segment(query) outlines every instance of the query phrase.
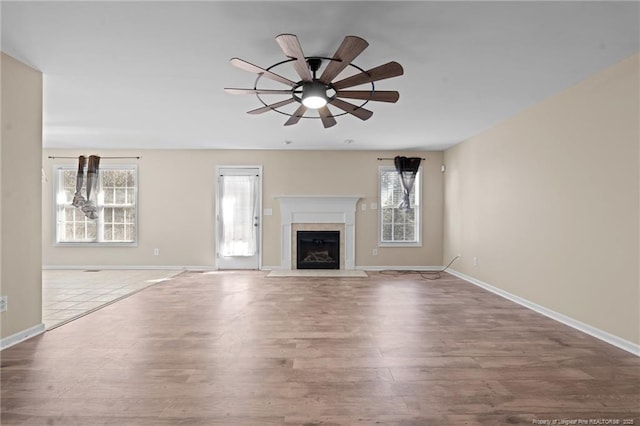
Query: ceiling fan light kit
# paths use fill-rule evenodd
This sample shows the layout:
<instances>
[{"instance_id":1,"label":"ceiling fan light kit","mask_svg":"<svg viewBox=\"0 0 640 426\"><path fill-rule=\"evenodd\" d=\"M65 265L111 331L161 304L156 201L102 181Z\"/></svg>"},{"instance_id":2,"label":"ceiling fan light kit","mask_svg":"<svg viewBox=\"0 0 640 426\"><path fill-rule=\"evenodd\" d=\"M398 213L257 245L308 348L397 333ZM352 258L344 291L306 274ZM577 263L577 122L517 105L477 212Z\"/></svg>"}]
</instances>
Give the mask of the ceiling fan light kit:
<instances>
[{"instance_id":1,"label":"ceiling fan light kit","mask_svg":"<svg viewBox=\"0 0 640 426\"><path fill-rule=\"evenodd\" d=\"M305 87L303 90L302 102L307 108L312 109L318 109L327 105L326 90L322 87L313 86L312 83L309 87Z\"/></svg>"},{"instance_id":2,"label":"ceiling fan light kit","mask_svg":"<svg viewBox=\"0 0 640 426\"><path fill-rule=\"evenodd\" d=\"M373 82L398 76L403 74L403 67L394 61L365 71L351 62L369 45L364 39L354 36L346 36L332 58L319 57L313 56L305 57L297 36L290 34L282 34L276 37L276 41L288 59L273 65L265 69L238 58L231 58L231 64L238 68L259 75L252 89L225 88L226 92L232 94L254 94L264 106L247 112L251 114L261 114L268 111L274 111L289 117L284 126L296 124L301 118L320 118L325 128L331 127L337 124L335 117L349 114L367 121L374 113L363 107L370 101L396 103L400 97L398 91L377 91ZM301 80L295 82L272 71L274 68L290 62ZM287 85L290 89L276 90L257 87L262 77ZM264 101L260 95L290 95L287 99L270 104ZM332 81L347 67L355 68L358 73L338 81ZM296 101L300 104L293 114L285 112L279 109ZM370 85L369 90L342 90L364 84ZM338 98L356 99L363 102L357 105ZM337 114L330 112L329 105L343 111ZM326 65L320 77L316 75L324 61ZM309 109L318 113L305 115Z\"/></svg>"}]
</instances>

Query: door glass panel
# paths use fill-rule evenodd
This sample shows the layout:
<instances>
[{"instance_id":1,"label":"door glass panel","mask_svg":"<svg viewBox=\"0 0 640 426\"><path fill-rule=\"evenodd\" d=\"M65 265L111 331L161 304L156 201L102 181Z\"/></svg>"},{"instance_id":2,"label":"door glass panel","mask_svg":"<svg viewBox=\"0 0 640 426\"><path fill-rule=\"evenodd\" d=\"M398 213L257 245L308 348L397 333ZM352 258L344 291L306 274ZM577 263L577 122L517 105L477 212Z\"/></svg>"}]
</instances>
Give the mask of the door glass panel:
<instances>
[{"instance_id":1,"label":"door glass panel","mask_svg":"<svg viewBox=\"0 0 640 426\"><path fill-rule=\"evenodd\" d=\"M221 179L221 194L222 194L220 215L221 229L221 255L226 256L254 256L257 252L257 200L257 193L258 176L245 176L223 175Z\"/></svg>"}]
</instances>

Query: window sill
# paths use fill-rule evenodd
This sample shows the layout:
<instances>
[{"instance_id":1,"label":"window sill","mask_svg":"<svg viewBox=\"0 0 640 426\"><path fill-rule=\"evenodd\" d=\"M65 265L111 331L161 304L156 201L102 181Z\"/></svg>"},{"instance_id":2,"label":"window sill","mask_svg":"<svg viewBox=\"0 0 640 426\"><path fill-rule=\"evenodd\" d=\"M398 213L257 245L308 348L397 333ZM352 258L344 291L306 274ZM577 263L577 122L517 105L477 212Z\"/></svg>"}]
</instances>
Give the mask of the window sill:
<instances>
[{"instance_id":1,"label":"window sill","mask_svg":"<svg viewBox=\"0 0 640 426\"><path fill-rule=\"evenodd\" d=\"M55 242L53 247L136 247L138 246L137 242Z\"/></svg>"},{"instance_id":2,"label":"window sill","mask_svg":"<svg viewBox=\"0 0 640 426\"><path fill-rule=\"evenodd\" d=\"M378 247L422 247L422 242L378 242Z\"/></svg>"}]
</instances>

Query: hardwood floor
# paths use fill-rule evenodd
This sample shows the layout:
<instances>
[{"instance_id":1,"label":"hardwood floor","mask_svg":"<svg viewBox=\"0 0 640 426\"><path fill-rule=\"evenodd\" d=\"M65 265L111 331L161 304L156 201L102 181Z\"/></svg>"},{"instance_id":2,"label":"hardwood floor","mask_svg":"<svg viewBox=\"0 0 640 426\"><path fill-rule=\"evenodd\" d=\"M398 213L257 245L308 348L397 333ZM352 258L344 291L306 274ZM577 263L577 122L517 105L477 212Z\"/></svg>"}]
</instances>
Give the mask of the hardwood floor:
<instances>
[{"instance_id":1,"label":"hardwood floor","mask_svg":"<svg viewBox=\"0 0 640 426\"><path fill-rule=\"evenodd\" d=\"M427 281L415 276L392 277L374 273L368 278L266 278L264 272L223 272L215 273L185 273L26 342L1 352L1 425L461 425L540 424L565 421L620 421L588 424L640 424L640 358L634 356L443 273L441 280Z\"/></svg>"}]
</instances>

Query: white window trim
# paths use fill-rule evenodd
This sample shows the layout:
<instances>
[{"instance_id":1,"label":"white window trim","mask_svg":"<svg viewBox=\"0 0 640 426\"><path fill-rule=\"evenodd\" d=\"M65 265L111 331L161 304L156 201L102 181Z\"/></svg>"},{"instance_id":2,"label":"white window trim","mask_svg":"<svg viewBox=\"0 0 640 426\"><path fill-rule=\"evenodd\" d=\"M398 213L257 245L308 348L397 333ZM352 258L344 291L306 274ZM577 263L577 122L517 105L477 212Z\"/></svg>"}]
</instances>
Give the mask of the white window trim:
<instances>
[{"instance_id":1,"label":"white window trim","mask_svg":"<svg viewBox=\"0 0 640 426\"><path fill-rule=\"evenodd\" d=\"M56 247L137 247L139 239L139 177L137 164L100 164L100 170L125 170L127 169L135 171L136 187L135 199L136 213L135 225L136 231L136 237L134 241L130 242L107 242L103 241L95 242L88 242L84 241L78 242L67 241L61 242L57 242L57 235L58 229L57 218L58 210L57 197L59 185L59 175L58 171L61 169L72 169L77 170L77 164L62 163L52 165L52 173L53 179L51 179L53 187L52 196L52 202L53 206L52 213L52 244ZM86 168L85 170L85 180L86 178Z\"/></svg>"},{"instance_id":2,"label":"white window trim","mask_svg":"<svg viewBox=\"0 0 640 426\"><path fill-rule=\"evenodd\" d=\"M419 201L419 213L416 217L417 225L416 229L417 241L409 242L390 242L382 241L382 221L383 209L381 197L381 182L382 172L389 171L394 171L397 169L393 166L379 166L378 175L378 190L377 194L378 202L378 247L422 247L423 197L423 190L422 177L423 175L422 166L419 167L418 174L415 185L416 196Z\"/></svg>"}]
</instances>

